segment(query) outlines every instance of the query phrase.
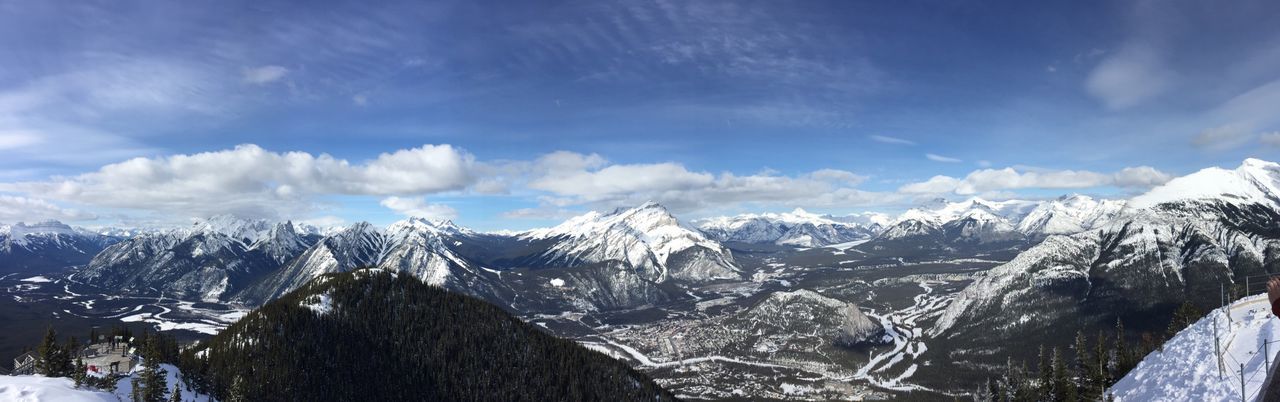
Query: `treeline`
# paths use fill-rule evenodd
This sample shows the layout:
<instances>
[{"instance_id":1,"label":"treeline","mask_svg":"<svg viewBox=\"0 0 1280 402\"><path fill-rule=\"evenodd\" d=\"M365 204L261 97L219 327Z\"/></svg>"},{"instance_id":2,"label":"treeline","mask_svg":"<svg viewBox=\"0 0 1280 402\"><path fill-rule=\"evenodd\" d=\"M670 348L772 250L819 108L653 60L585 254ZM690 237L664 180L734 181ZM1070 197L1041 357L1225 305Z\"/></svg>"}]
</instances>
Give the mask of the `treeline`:
<instances>
[{"instance_id":1,"label":"treeline","mask_svg":"<svg viewBox=\"0 0 1280 402\"><path fill-rule=\"evenodd\" d=\"M431 286L407 275L395 275L379 270L320 276L301 288L261 307L217 335L182 353L179 366L191 388L222 401L347 400L673 400L673 396L656 385L651 379L620 362L570 341L551 336L486 302Z\"/></svg>"},{"instance_id":2,"label":"treeline","mask_svg":"<svg viewBox=\"0 0 1280 402\"><path fill-rule=\"evenodd\" d=\"M120 346L127 350L134 347L141 348L142 368L132 382L132 400L136 402L165 402L166 372L158 366L162 363L177 364L179 356L179 347L176 338L167 334L143 332L140 337L135 338L131 330L126 327L116 327L106 334L107 342L113 347ZM35 373L49 377L67 377L73 380L77 388L84 387L112 392L116 391L118 380L126 375L122 373L94 376L88 375L88 366L83 362L82 352L86 346L91 345L100 338L96 329L92 330L88 338L89 342L82 344L73 336L65 341L60 342L55 330L49 327L35 353ZM180 401L180 394L176 394L173 401ZM118 335L121 341L115 340Z\"/></svg>"},{"instance_id":3,"label":"treeline","mask_svg":"<svg viewBox=\"0 0 1280 402\"><path fill-rule=\"evenodd\" d=\"M1064 402L1113 400L1105 391L1130 372L1145 356L1158 349L1169 339L1205 315L1189 301L1178 308L1164 333L1141 332L1136 344L1129 344L1129 336L1121 320L1117 319L1113 334L1109 336L1104 329L1091 339L1079 330L1072 345L1069 349L1040 345L1036 367L1030 368L1024 363L1015 363L1011 358L1006 362L1002 376L988 380L985 386L975 391L975 399L981 401L1045 401Z\"/></svg>"}]
</instances>

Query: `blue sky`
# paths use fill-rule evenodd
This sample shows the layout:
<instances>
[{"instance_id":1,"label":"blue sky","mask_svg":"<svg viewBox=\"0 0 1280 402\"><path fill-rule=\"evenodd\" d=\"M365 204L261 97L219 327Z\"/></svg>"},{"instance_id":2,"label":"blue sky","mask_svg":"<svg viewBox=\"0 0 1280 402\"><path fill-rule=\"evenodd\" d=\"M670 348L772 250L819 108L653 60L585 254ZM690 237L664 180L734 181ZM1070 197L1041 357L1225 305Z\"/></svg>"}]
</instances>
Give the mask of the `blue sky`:
<instances>
[{"instance_id":1,"label":"blue sky","mask_svg":"<svg viewBox=\"0 0 1280 402\"><path fill-rule=\"evenodd\" d=\"M575 213L657 200L685 217L804 208L820 212L896 211L931 197L1047 197L1074 192L1121 197L1210 165L1236 167L1245 156L1275 160L1280 142L1280 3L1242 0L1227 7L1205 2L849 2L682 2L641 0L576 2L388 2L379 4L295 2L0 2L0 222L54 218L89 225L170 223L219 213L328 222L388 222L406 215L445 217L483 230L547 225Z\"/></svg>"}]
</instances>

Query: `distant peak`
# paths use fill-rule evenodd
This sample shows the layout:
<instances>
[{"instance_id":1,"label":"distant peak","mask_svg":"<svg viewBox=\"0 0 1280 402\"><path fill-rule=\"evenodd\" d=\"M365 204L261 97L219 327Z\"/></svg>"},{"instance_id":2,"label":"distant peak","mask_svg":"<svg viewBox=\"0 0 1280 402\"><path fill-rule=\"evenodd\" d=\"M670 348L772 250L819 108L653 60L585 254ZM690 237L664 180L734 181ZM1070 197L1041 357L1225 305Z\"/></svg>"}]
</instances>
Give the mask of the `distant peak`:
<instances>
[{"instance_id":1,"label":"distant peak","mask_svg":"<svg viewBox=\"0 0 1280 402\"><path fill-rule=\"evenodd\" d=\"M1273 162L1255 158L1246 158L1242 163L1241 167L1264 168L1280 168L1280 164Z\"/></svg>"},{"instance_id":2,"label":"distant peak","mask_svg":"<svg viewBox=\"0 0 1280 402\"><path fill-rule=\"evenodd\" d=\"M653 201L647 201L634 209L640 210L649 209L659 209L665 211L666 209L665 207L657 202Z\"/></svg>"}]
</instances>

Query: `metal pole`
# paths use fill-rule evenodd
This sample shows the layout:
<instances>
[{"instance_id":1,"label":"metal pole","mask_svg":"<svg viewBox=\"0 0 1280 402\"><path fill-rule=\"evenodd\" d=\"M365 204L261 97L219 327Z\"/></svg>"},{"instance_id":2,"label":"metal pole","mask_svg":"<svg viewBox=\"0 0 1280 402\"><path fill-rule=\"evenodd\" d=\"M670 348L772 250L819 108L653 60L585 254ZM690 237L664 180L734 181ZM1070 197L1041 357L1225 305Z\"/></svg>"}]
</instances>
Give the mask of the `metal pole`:
<instances>
[{"instance_id":1,"label":"metal pole","mask_svg":"<svg viewBox=\"0 0 1280 402\"><path fill-rule=\"evenodd\" d=\"M1240 365L1241 387L1241 392L1242 402L1246 402L1245 388L1244 365L1242 362Z\"/></svg>"},{"instance_id":2,"label":"metal pole","mask_svg":"<svg viewBox=\"0 0 1280 402\"><path fill-rule=\"evenodd\" d=\"M1266 371L1270 374L1269 351L1269 340L1264 340L1264 346L1263 344L1264 354L1264 359Z\"/></svg>"},{"instance_id":3,"label":"metal pole","mask_svg":"<svg viewBox=\"0 0 1280 402\"><path fill-rule=\"evenodd\" d=\"M1221 354L1220 347L1220 339L1218 335L1218 320L1215 314L1214 319L1214 325L1215 347L1215 356L1217 357L1219 372L1219 376L1221 380L1223 376L1224 365Z\"/></svg>"}]
</instances>

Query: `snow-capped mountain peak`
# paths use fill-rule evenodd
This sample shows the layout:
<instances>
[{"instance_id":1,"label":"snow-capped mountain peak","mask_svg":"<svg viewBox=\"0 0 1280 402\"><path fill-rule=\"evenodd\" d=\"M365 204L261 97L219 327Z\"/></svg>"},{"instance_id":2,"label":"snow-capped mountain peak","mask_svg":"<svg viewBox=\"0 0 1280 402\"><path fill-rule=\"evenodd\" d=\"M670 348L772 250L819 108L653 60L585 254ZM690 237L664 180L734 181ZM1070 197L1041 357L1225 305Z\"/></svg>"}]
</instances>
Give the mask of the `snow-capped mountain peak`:
<instances>
[{"instance_id":1,"label":"snow-capped mountain peak","mask_svg":"<svg viewBox=\"0 0 1280 402\"><path fill-rule=\"evenodd\" d=\"M1115 200L1095 199L1086 195L1072 194L1053 200L1043 202L1030 212L1022 221L1018 223L1017 230L1022 233L1046 235L1057 234L1069 234L1091 229L1101 226L1118 216L1126 202L1122 200Z\"/></svg>"},{"instance_id":2,"label":"snow-capped mountain peak","mask_svg":"<svg viewBox=\"0 0 1280 402\"><path fill-rule=\"evenodd\" d=\"M251 244L270 232L274 225L265 220L250 220L228 215L217 215L194 223L191 229L191 234L208 233L215 233L223 235L245 244Z\"/></svg>"},{"instance_id":3,"label":"snow-capped mountain peak","mask_svg":"<svg viewBox=\"0 0 1280 402\"><path fill-rule=\"evenodd\" d=\"M874 222L880 215L851 215L843 217L836 217L811 213L801 208L797 208L791 212L775 213L748 214L704 219L697 222L698 227L712 238L722 241L734 241L750 243L769 243L807 247L813 247L841 243L868 238L880 228L879 224Z\"/></svg>"},{"instance_id":4,"label":"snow-capped mountain peak","mask_svg":"<svg viewBox=\"0 0 1280 402\"><path fill-rule=\"evenodd\" d=\"M628 210L620 208L608 214L592 212L570 219L560 225L551 228L531 230L520 235L523 240L554 240L553 244L542 255L548 264L573 265L606 261L620 261L632 267L651 270L654 280L661 281L674 277L691 280L703 280L738 276L729 250L696 229L682 223L658 203L649 202ZM673 261L674 255L692 253L677 261Z\"/></svg>"},{"instance_id":5,"label":"snow-capped mountain peak","mask_svg":"<svg viewBox=\"0 0 1280 402\"><path fill-rule=\"evenodd\" d=\"M1141 195L1133 198L1129 201L1128 206L1133 209L1143 209L1170 202L1213 199L1238 204L1260 204L1275 208L1280 208L1280 164L1251 158L1246 160L1237 168L1232 170L1215 167L1206 168L1192 174L1176 178Z\"/></svg>"}]
</instances>

